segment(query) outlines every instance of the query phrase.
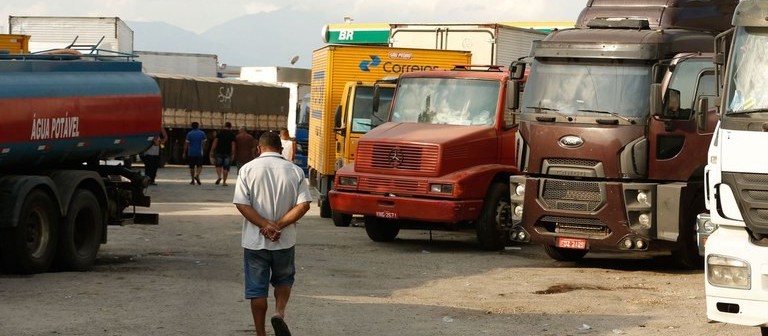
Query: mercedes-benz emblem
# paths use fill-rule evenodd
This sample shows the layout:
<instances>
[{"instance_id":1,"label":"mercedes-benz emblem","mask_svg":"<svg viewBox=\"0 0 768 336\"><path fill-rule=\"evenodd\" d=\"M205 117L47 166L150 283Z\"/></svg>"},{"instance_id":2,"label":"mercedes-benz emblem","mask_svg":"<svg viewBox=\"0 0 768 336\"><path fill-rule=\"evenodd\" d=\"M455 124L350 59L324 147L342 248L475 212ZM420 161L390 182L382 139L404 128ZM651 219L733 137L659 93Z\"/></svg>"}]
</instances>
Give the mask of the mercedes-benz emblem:
<instances>
[{"instance_id":1,"label":"mercedes-benz emblem","mask_svg":"<svg viewBox=\"0 0 768 336\"><path fill-rule=\"evenodd\" d=\"M404 158L403 154L399 148L397 147L396 147L391 150L390 151L388 155L388 162L390 166L391 167L396 168L402 164Z\"/></svg>"}]
</instances>

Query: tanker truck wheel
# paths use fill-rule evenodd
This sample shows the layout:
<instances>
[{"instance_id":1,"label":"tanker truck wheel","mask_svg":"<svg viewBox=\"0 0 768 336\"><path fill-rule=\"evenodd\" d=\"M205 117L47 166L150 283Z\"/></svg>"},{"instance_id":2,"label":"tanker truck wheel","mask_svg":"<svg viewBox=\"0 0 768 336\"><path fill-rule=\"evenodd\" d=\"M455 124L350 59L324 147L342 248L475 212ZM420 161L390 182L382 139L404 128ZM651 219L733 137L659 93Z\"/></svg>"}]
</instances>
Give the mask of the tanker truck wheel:
<instances>
[{"instance_id":1,"label":"tanker truck wheel","mask_svg":"<svg viewBox=\"0 0 768 336\"><path fill-rule=\"evenodd\" d=\"M503 249L509 241L508 235L502 228L500 221L504 216L499 216L502 212L510 207L509 183L500 182L494 182L490 187L484 203L480 217L475 223L478 242L481 249L491 251Z\"/></svg>"},{"instance_id":2,"label":"tanker truck wheel","mask_svg":"<svg viewBox=\"0 0 768 336\"><path fill-rule=\"evenodd\" d=\"M588 252L588 250L584 250L561 248L550 245L545 245L544 248L547 255L551 258L558 261L562 261L573 262L581 260Z\"/></svg>"},{"instance_id":3,"label":"tanker truck wheel","mask_svg":"<svg viewBox=\"0 0 768 336\"><path fill-rule=\"evenodd\" d=\"M365 216L364 218L365 228L366 232L370 239L376 242L393 242L400 230L400 225L396 220L386 219L370 216Z\"/></svg>"},{"instance_id":4,"label":"tanker truck wheel","mask_svg":"<svg viewBox=\"0 0 768 336\"><path fill-rule=\"evenodd\" d=\"M58 268L67 271L86 271L92 268L101 243L104 226L102 210L97 199L92 192L78 188L74 193L67 212L67 216L60 229L57 260L56 261Z\"/></svg>"},{"instance_id":5,"label":"tanker truck wheel","mask_svg":"<svg viewBox=\"0 0 768 336\"><path fill-rule=\"evenodd\" d=\"M49 195L40 190L33 190L27 195L21 208L18 225L17 227L0 232L0 245L3 265L5 271L15 273L40 273L48 270L52 262L56 250L58 222L54 202Z\"/></svg>"},{"instance_id":6,"label":"tanker truck wheel","mask_svg":"<svg viewBox=\"0 0 768 336\"><path fill-rule=\"evenodd\" d=\"M334 211L332 211L332 218L335 226L338 227L349 227L351 223L352 218L352 214L345 214Z\"/></svg>"}]
</instances>

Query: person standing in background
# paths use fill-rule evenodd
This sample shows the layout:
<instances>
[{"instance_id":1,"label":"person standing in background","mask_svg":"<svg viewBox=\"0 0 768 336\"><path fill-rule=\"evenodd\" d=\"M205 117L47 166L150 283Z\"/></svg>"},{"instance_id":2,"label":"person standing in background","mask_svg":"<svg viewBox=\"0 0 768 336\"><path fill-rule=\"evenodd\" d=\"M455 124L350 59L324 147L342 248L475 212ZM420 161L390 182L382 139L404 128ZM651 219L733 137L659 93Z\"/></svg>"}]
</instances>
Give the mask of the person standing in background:
<instances>
[{"instance_id":1,"label":"person standing in background","mask_svg":"<svg viewBox=\"0 0 768 336\"><path fill-rule=\"evenodd\" d=\"M151 147L144 152L142 156L142 160L144 164L145 168L145 175L150 178L150 185L156 185L155 181L157 173L160 163L160 154L161 148L165 143L168 137L166 132L164 128L161 128L161 132L153 137L153 141Z\"/></svg>"},{"instance_id":2,"label":"person standing in background","mask_svg":"<svg viewBox=\"0 0 768 336\"><path fill-rule=\"evenodd\" d=\"M182 158L188 160L189 169L190 169L191 180L190 184L195 184L202 185L199 176L202 171L203 157L203 146L207 138L204 132L199 129L199 122L192 122L191 125L192 129L187 133L182 154Z\"/></svg>"},{"instance_id":3,"label":"person standing in background","mask_svg":"<svg viewBox=\"0 0 768 336\"><path fill-rule=\"evenodd\" d=\"M241 243L244 253L245 298L249 301L257 335L266 336L265 323L268 305L267 301L270 284L274 287L275 307L276 314L270 319L276 336L290 336L291 334L285 322L285 311L294 281L296 271L295 262L295 249L297 233L296 224L309 210L312 199L303 171L299 167L283 158L280 152L281 142L278 134L267 132L260 136L259 143L260 156L241 167L237 180L233 201L237 209L244 216Z\"/></svg>"},{"instance_id":4,"label":"person standing in background","mask_svg":"<svg viewBox=\"0 0 768 336\"><path fill-rule=\"evenodd\" d=\"M214 163L217 175L216 185L222 182L222 186L227 186L227 180L231 164L234 160L235 150L236 145L235 140L235 136L231 130L232 126L230 122L225 122L225 129L218 132L211 146L212 150L210 156Z\"/></svg>"},{"instance_id":5,"label":"person standing in background","mask_svg":"<svg viewBox=\"0 0 768 336\"><path fill-rule=\"evenodd\" d=\"M289 132L287 128L280 128L280 137L282 146L282 150L281 152L284 158L288 160L289 162L293 162L295 154L296 146L295 141L290 138Z\"/></svg>"},{"instance_id":6,"label":"person standing in background","mask_svg":"<svg viewBox=\"0 0 768 336\"><path fill-rule=\"evenodd\" d=\"M247 132L246 126L241 126L235 138L235 163L237 167L241 167L245 164L251 161L256 155L256 150L255 139L252 135Z\"/></svg>"}]
</instances>

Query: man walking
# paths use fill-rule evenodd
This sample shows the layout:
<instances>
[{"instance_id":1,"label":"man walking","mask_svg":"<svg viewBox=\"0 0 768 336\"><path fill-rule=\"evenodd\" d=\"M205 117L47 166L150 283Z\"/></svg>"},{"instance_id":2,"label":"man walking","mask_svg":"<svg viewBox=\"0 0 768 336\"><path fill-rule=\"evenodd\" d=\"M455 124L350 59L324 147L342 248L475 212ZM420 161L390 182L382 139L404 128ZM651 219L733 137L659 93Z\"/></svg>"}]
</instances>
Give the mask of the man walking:
<instances>
[{"instance_id":1,"label":"man walking","mask_svg":"<svg viewBox=\"0 0 768 336\"><path fill-rule=\"evenodd\" d=\"M266 336L265 321L268 304L267 300L270 282L274 288L275 308L276 313L271 320L276 336L290 336L290 332L285 322L285 311L294 281L295 265L296 222L308 211L312 199L302 170L281 156L281 139L276 133L266 132L259 139L258 147L262 155L241 167L235 190L233 202L243 216L242 245L244 252L245 298L249 299L257 336Z\"/></svg>"},{"instance_id":2,"label":"man walking","mask_svg":"<svg viewBox=\"0 0 768 336\"><path fill-rule=\"evenodd\" d=\"M225 129L218 132L212 144L211 160L213 159L217 175L216 185L222 182L222 176L223 178L222 186L227 186L227 179L231 164L234 160L235 148L235 136L231 130L231 122L225 122Z\"/></svg>"},{"instance_id":3,"label":"man walking","mask_svg":"<svg viewBox=\"0 0 768 336\"><path fill-rule=\"evenodd\" d=\"M290 137L289 132L287 128L280 128L280 137L282 146L282 150L281 152L284 158L291 162L293 162L295 154L296 146L295 142Z\"/></svg>"},{"instance_id":4,"label":"man walking","mask_svg":"<svg viewBox=\"0 0 768 336\"><path fill-rule=\"evenodd\" d=\"M252 160L256 155L256 151L255 140L253 136L247 132L246 126L241 126L235 138L236 148L235 164L239 167L241 167Z\"/></svg>"},{"instance_id":5,"label":"man walking","mask_svg":"<svg viewBox=\"0 0 768 336\"><path fill-rule=\"evenodd\" d=\"M202 185L199 176L202 170L203 158L203 145L207 139L205 133L199 129L199 122L192 122L191 125L192 129L187 133L182 154L182 158L188 160L189 169L190 169L191 180L190 184L195 184Z\"/></svg>"}]
</instances>

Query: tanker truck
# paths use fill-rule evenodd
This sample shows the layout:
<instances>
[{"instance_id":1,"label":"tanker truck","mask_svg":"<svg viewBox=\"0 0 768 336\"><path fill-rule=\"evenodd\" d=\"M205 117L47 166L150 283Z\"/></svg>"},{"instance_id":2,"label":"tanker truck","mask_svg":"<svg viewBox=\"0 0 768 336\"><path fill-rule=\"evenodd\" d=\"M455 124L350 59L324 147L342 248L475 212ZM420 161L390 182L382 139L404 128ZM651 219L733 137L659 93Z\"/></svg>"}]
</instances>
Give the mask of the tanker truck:
<instances>
[{"instance_id":1,"label":"tanker truck","mask_svg":"<svg viewBox=\"0 0 768 336\"><path fill-rule=\"evenodd\" d=\"M92 267L101 244L107 241L107 225L121 223L128 214L123 213L127 207L150 207L150 198L144 194L149 181L144 175L121 166L108 166L105 159L136 154L148 148L161 126L161 95L156 83L141 72L141 64L128 56L81 56L72 51L68 53L42 55L0 55L0 109L3 117L0 135L0 267L4 273L40 273L54 266L56 270L85 271ZM150 221L158 222L156 216L148 215Z\"/></svg>"}]
</instances>

